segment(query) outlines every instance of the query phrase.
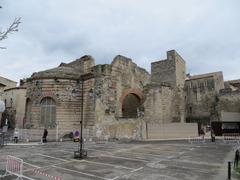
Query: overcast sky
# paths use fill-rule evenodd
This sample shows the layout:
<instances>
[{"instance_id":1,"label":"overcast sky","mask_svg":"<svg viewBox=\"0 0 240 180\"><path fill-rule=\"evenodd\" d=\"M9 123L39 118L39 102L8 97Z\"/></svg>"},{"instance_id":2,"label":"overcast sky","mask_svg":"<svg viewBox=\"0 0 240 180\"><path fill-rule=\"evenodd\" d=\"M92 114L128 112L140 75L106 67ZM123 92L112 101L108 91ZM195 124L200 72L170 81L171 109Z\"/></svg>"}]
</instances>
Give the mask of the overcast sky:
<instances>
[{"instance_id":1,"label":"overcast sky","mask_svg":"<svg viewBox=\"0 0 240 180\"><path fill-rule=\"evenodd\" d=\"M0 11L0 29L3 30L12 22L15 17L22 17L22 23L19 28L19 32L9 35L8 39L0 42L0 46L6 46L7 50L0 50L0 75L17 81L21 78L29 77L34 72L40 71L58 66L62 62L69 62L78 58L86 54L94 56L96 64L110 63L115 56L119 54L132 58L134 62L150 71L150 63L159 60L166 58L166 51L174 49L187 61L187 71L192 74L197 74L218 71L223 71L225 80L240 78L240 1L238 0L0 0L0 4L3 8Z\"/></svg>"}]
</instances>

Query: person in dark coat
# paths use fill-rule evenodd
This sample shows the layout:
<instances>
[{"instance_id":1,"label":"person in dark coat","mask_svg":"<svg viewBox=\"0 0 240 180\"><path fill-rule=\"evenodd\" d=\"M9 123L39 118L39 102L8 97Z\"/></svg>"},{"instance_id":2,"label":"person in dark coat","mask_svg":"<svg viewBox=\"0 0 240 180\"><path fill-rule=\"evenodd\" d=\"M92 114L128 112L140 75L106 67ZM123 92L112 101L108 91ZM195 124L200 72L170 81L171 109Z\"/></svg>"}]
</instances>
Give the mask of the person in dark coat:
<instances>
[{"instance_id":1,"label":"person in dark coat","mask_svg":"<svg viewBox=\"0 0 240 180\"><path fill-rule=\"evenodd\" d=\"M42 139L43 143L46 143L47 141L47 137L48 133L47 129L44 129L44 131Z\"/></svg>"},{"instance_id":2,"label":"person in dark coat","mask_svg":"<svg viewBox=\"0 0 240 180\"><path fill-rule=\"evenodd\" d=\"M215 134L212 128L211 129L211 138L212 142L215 142Z\"/></svg>"},{"instance_id":3,"label":"person in dark coat","mask_svg":"<svg viewBox=\"0 0 240 180\"><path fill-rule=\"evenodd\" d=\"M234 168L237 168L238 167L239 155L239 150L238 148L235 152L234 164Z\"/></svg>"}]
</instances>

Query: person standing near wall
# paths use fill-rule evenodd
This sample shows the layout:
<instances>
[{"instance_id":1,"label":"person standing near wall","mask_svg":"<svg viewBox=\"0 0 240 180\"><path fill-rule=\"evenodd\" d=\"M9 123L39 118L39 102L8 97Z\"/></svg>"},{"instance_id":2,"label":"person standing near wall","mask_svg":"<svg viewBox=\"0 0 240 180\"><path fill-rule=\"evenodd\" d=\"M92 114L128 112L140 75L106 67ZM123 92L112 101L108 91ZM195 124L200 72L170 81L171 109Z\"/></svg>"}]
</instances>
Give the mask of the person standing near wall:
<instances>
[{"instance_id":1,"label":"person standing near wall","mask_svg":"<svg viewBox=\"0 0 240 180\"><path fill-rule=\"evenodd\" d=\"M234 168L237 168L238 167L239 155L239 150L238 148L235 152L234 164Z\"/></svg>"},{"instance_id":2,"label":"person standing near wall","mask_svg":"<svg viewBox=\"0 0 240 180\"><path fill-rule=\"evenodd\" d=\"M47 137L48 133L47 129L44 129L43 137L42 138L42 142L45 143L47 142Z\"/></svg>"},{"instance_id":3,"label":"person standing near wall","mask_svg":"<svg viewBox=\"0 0 240 180\"><path fill-rule=\"evenodd\" d=\"M14 133L14 137L13 135L14 139L14 143L18 143L19 136L19 132L18 129L15 128Z\"/></svg>"},{"instance_id":4,"label":"person standing near wall","mask_svg":"<svg viewBox=\"0 0 240 180\"><path fill-rule=\"evenodd\" d=\"M204 128L202 125L200 132L200 136L202 136L203 141L204 139L205 133Z\"/></svg>"},{"instance_id":5,"label":"person standing near wall","mask_svg":"<svg viewBox=\"0 0 240 180\"><path fill-rule=\"evenodd\" d=\"M211 138L212 142L215 142L215 134L212 128L211 129Z\"/></svg>"}]
</instances>

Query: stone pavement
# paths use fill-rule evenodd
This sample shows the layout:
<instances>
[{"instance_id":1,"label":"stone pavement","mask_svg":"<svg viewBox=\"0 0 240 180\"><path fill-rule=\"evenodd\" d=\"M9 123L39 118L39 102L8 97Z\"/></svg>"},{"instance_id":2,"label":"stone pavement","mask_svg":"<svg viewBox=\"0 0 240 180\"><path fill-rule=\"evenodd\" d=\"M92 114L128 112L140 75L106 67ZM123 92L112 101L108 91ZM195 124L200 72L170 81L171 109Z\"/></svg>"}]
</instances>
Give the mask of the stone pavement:
<instances>
[{"instance_id":1,"label":"stone pavement","mask_svg":"<svg viewBox=\"0 0 240 180\"><path fill-rule=\"evenodd\" d=\"M21 158L24 162L23 173L26 179L34 179L39 180L50 179L41 174L45 174L55 176L62 176L64 180L74 180L78 179L85 180L214 180L227 180L227 162L233 158L233 151L234 145L229 144L225 144L220 141L214 143L208 142L204 144L200 143L196 143L190 144L186 141L161 141L159 142L130 142L132 143L110 142L104 144L86 143L85 148L88 152L88 158L83 160L77 160L73 158L73 151L77 149L78 143L69 142L49 143L42 145L36 145L32 144L26 145L6 146L0 149L0 169L3 168L3 157L6 155L12 155ZM13 175L2 178L7 180L16 179ZM38 173L34 172L34 169L38 169Z\"/></svg>"}]
</instances>

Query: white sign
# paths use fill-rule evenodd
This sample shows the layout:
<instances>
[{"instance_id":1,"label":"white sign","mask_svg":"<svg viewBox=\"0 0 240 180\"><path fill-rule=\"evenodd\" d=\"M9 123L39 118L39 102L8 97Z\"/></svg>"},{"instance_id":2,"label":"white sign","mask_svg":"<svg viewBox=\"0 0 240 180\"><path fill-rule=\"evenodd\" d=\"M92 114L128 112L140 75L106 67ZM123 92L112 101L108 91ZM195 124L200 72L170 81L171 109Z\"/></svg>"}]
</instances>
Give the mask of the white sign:
<instances>
[{"instance_id":1,"label":"white sign","mask_svg":"<svg viewBox=\"0 0 240 180\"><path fill-rule=\"evenodd\" d=\"M5 103L4 102L0 100L0 113L4 112L5 110Z\"/></svg>"}]
</instances>

